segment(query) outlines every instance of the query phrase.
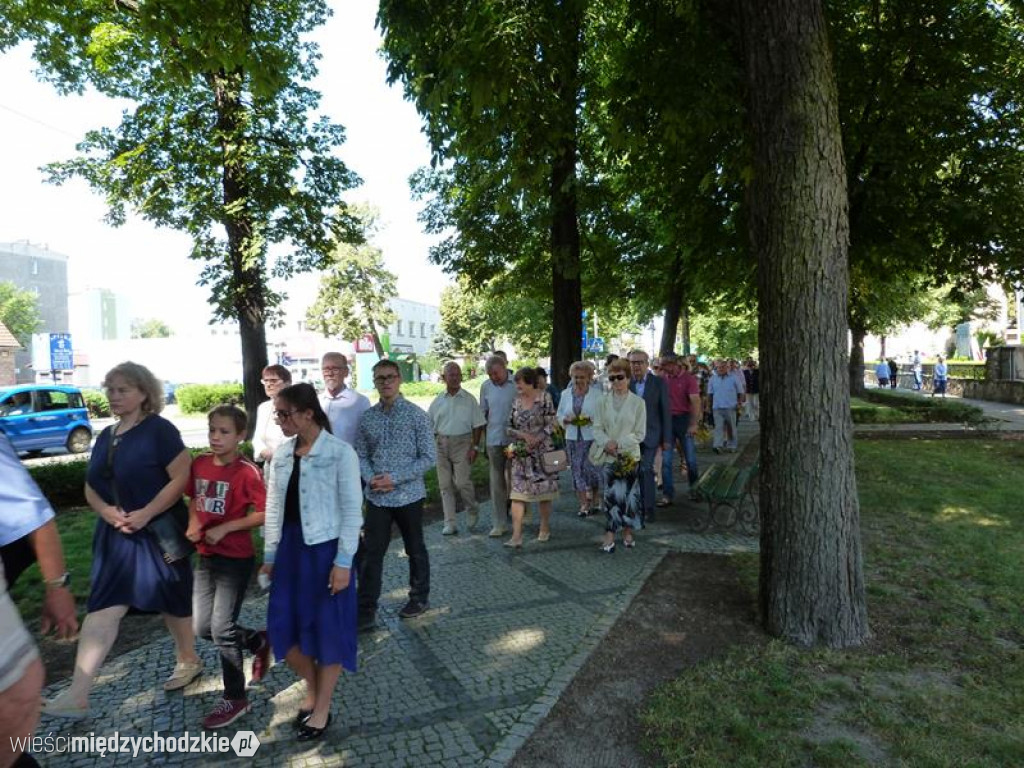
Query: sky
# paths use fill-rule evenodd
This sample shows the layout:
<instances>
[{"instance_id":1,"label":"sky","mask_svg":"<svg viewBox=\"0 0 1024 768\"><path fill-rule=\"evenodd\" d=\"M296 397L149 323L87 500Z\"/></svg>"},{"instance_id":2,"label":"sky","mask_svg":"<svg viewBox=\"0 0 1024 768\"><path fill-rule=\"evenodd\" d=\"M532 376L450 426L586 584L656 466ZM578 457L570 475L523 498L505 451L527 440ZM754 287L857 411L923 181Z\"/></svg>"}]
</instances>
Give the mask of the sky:
<instances>
[{"instance_id":1,"label":"sky","mask_svg":"<svg viewBox=\"0 0 1024 768\"><path fill-rule=\"evenodd\" d=\"M201 266L187 258L191 243L185 234L157 228L137 217L117 229L102 222L106 211L102 197L78 179L59 186L44 183L40 165L75 156L75 145L89 129L118 125L122 110L131 105L93 94L65 97L36 79L29 46L23 46L0 56L0 196L0 242L27 241L68 256L69 286L72 292L91 287L110 289L129 296L135 317L159 317L178 331L184 326L206 325L210 317L207 289L195 285ZM428 149L414 105L404 100L399 86L386 86L386 63L377 53L381 38L374 26L377 0L333 0L335 14L315 36L321 47L320 77L312 85L323 93L319 111L346 128L346 141L338 154L364 182L345 196L348 202L367 201L379 208L384 230L376 239L389 268L397 275L400 297L436 305L448 278L426 259L432 239L424 234L416 218L422 204L411 200L407 178L418 168L430 163ZM316 276L305 276L287 283L289 321L300 319L316 290Z\"/></svg>"}]
</instances>

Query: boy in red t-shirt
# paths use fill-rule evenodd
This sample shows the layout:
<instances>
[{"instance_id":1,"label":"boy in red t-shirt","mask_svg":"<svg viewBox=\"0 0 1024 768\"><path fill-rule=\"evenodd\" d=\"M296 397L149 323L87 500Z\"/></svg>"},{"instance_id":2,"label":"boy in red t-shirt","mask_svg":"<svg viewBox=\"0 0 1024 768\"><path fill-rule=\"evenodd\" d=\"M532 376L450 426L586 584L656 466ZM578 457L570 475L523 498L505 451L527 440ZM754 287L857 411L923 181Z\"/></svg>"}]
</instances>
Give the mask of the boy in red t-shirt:
<instances>
[{"instance_id":1,"label":"boy in red t-shirt","mask_svg":"<svg viewBox=\"0 0 1024 768\"><path fill-rule=\"evenodd\" d=\"M223 697L201 724L206 730L227 726L251 709L245 694L246 683L242 663L243 649L255 653L251 679L259 681L268 667L270 648L265 631L255 631L238 626L238 618L255 562L251 531L264 523L266 492L259 469L239 453L238 447L246 435L247 415L236 406L224 405L215 408L208 414L210 453L199 456L192 464L188 490L191 500L187 537L196 544L199 555L194 575L193 614L195 635L216 641L220 650L224 685Z\"/></svg>"}]
</instances>

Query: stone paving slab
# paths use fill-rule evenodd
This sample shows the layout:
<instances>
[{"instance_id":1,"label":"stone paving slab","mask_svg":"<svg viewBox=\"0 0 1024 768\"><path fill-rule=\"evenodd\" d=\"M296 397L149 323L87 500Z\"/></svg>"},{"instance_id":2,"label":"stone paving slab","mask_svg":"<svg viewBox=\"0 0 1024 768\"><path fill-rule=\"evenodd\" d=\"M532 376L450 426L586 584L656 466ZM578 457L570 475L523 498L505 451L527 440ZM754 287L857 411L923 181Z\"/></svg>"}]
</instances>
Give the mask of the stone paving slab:
<instances>
[{"instance_id":1,"label":"stone paving slab","mask_svg":"<svg viewBox=\"0 0 1024 768\"><path fill-rule=\"evenodd\" d=\"M174 765L254 764L260 766L505 766L541 721L668 551L731 553L757 551L757 538L714 529L700 535L659 520L637 535L638 547L606 556L597 550L603 533L603 518L578 519L568 476L562 475L563 496L555 503L550 542L535 542L537 518L526 528L524 549L510 550L485 535L490 528L490 505L484 504L476 532L442 538L440 522L427 526L426 537L432 568L431 610L421 618L402 622L396 614L406 598L409 565L397 539L386 556L379 631L360 637L359 672L341 678L334 701L334 721L324 741L308 747L295 741L290 722L303 695L302 685L283 663L276 663L264 680L249 689L253 712L217 734L232 737L236 731L253 730L262 743L255 756L171 754L146 756L82 754L37 755L45 766L78 766L147 764ZM37 734L151 735L199 734L201 721L221 691L219 658L212 643L200 642L206 673L183 692L165 694L160 686L173 663L173 645L162 632L151 643L107 662L94 689L92 719L72 724L44 717ZM241 622L255 628L264 625L266 595L246 601ZM734 460L739 454L717 454L699 452L701 467ZM757 425L741 420L738 432L743 445L756 435ZM49 698L67 684L63 682L44 692Z\"/></svg>"}]
</instances>

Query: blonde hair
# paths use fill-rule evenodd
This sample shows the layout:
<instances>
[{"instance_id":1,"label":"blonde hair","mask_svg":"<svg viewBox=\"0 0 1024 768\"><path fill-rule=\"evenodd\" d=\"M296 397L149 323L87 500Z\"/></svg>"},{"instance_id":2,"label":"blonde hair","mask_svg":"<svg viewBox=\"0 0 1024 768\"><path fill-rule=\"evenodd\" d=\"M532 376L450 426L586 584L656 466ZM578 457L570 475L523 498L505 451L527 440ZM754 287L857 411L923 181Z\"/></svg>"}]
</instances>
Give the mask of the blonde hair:
<instances>
[{"instance_id":1,"label":"blonde hair","mask_svg":"<svg viewBox=\"0 0 1024 768\"><path fill-rule=\"evenodd\" d=\"M628 379L631 375L631 368L628 360L622 358L618 358L606 366L606 372L609 373L613 371L624 373Z\"/></svg>"},{"instance_id":2,"label":"blonde hair","mask_svg":"<svg viewBox=\"0 0 1024 768\"><path fill-rule=\"evenodd\" d=\"M140 390L146 396L140 409L145 413L159 414L164 406L164 393L162 384L149 369L142 365L129 361L117 365L106 373L103 383L104 388L109 386L111 379L116 376L123 378L127 382Z\"/></svg>"},{"instance_id":3,"label":"blonde hair","mask_svg":"<svg viewBox=\"0 0 1024 768\"><path fill-rule=\"evenodd\" d=\"M569 369L569 373L570 377L574 376L577 371L582 371L586 373L591 377L593 377L595 370L594 364L590 361L585 360L581 360L572 363Z\"/></svg>"}]
</instances>

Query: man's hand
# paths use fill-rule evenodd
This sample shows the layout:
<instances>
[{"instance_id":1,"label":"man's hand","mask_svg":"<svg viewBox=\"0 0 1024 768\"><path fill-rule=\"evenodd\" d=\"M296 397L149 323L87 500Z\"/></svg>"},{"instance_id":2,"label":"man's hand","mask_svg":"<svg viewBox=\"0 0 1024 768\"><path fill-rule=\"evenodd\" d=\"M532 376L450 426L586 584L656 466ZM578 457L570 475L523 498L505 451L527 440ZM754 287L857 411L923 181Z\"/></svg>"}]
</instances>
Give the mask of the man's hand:
<instances>
[{"instance_id":1,"label":"man's hand","mask_svg":"<svg viewBox=\"0 0 1024 768\"><path fill-rule=\"evenodd\" d=\"M44 636L54 629L58 639L70 639L76 635L79 629L74 598L69 589L65 587L47 587L41 614L40 630Z\"/></svg>"},{"instance_id":2,"label":"man's hand","mask_svg":"<svg viewBox=\"0 0 1024 768\"><path fill-rule=\"evenodd\" d=\"M469 462L472 463L475 461L478 455L478 450L475 445L467 451L466 457Z\"/></svg>"},{"instance_id":3,"label":"man's hand","mask_svg":"<svg viewBox=\"0 0 1024 768\"><path fill-rule=\"evenodd\" d=\"M375 475L370 481L369 485L371 490L381 493L389 492L394 490L395 486L390 474L386 473L383 474Z\"/></svg>"}]
</instances>

